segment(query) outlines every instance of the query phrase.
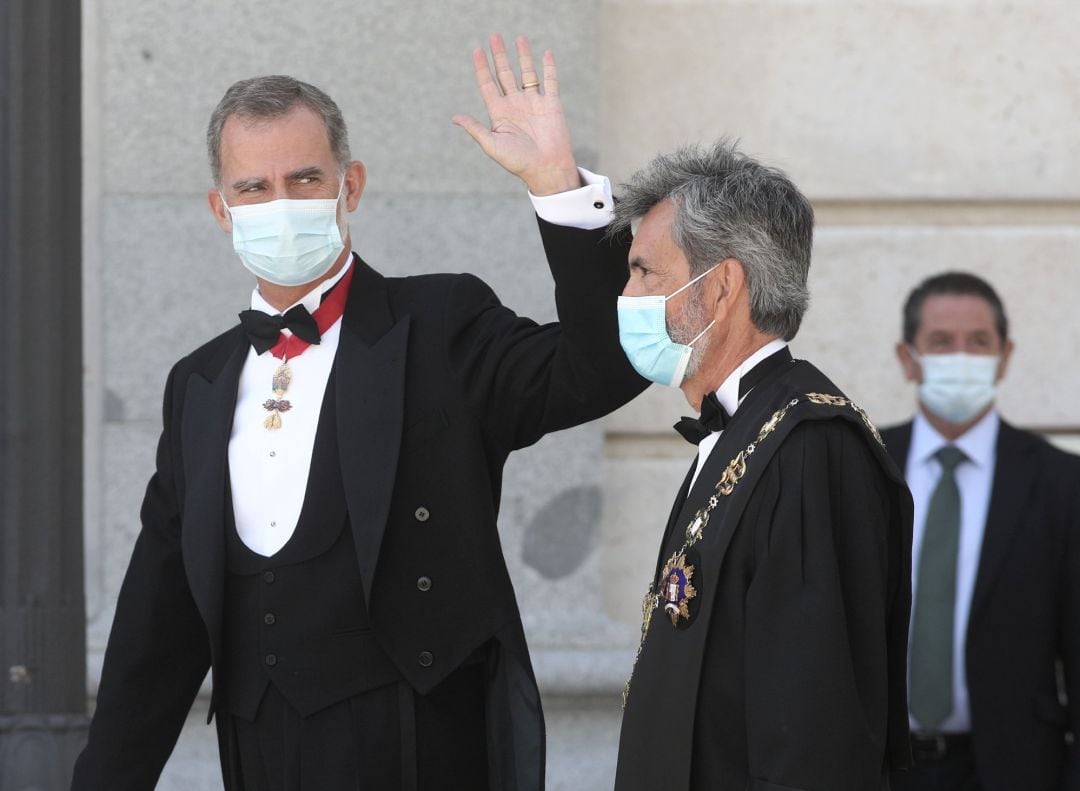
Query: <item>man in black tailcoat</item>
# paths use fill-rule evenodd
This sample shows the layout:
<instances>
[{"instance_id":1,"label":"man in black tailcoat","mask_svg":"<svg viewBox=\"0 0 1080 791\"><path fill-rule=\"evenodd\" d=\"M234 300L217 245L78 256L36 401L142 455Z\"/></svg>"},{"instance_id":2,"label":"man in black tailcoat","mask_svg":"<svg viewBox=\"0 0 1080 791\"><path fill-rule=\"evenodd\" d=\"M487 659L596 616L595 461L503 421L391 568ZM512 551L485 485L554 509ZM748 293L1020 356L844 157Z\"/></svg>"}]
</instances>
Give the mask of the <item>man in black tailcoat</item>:
<instances>
[{"instance_id":1,"label":"man in black tailcoat","mask_svg":"<svg viewBox=\"0 0 1080 791\"><path fill-rule=\"evenodd\" d=\"M806 309L813 220L812 207L789 179L721 142L710 149L685 149L656 159L622 188L616 228L641 218L630 254L630 278L618 307L622 346L639 373L653 381L680 388L701 417L681 420L677 427L699 452L672 507L644 608L641 645L626 695L616 782L616 790L865 791L888 788L889 769L905 767L909 761L905 668L910 592L911 497L866 414L809 362L793 360L788 348Z\"/></svg>"},{"instance_id":2,"label":"man in black tailcoat","mask_svg":"<svg viewBox=\"0 0 1080 791\"><path fill-rule=\"evenodd\" d=\"M907 380L918 385L919 408L912 421L882 432L891 455L904 470L914 498L913 604L910 655L910 708L914 765L909 773L893 777L897 791L1062 791L1080 788L1080 758L1068 734L1080 732L1080 458L1002 420L995 403L997 385L1006 372L1013 349L1005 307L992 285L968 272L945 272L926 279L910 293L903 310L903 339L896 349Z\"/></svg>"},{"instance_id":3,"label":"man in black tailcoat","mask_svg":"<svg viewBox=\"0 0 1080 791\"><path fill-rule=\"evenodd\" d=\"M560 323L540 326L502 306L487 285L469 274L386 278L352 252L345 216L358 205L365 182L364 165L351 159L341 113L326 93L289 77L244 80L229 89L211 118L208 139L214 181L208 203L258 284L242 323L180 360L167 378L157 465L141 510L142 526L117 603L87 748L77 762L73 787L81 791L146 791L155 785L208 668L225 785L230 790L542 789L545 735L539 697L496 528L503 465L510 451L613 410L645 387L619 351L614 301L626 280L626 236L603 237L611 209L610 188L576 169L558 96L555 63L547 53L538 74L525 40L519 38L520 85L500 38L494 37L494 76L482 51L473 52L478 83L491 118L490 128L464 116L457 119L491 156L526 182L541 214L554 197L584 204L588 228L539 223L554 278Z\"/></svg>"}]
</instances>

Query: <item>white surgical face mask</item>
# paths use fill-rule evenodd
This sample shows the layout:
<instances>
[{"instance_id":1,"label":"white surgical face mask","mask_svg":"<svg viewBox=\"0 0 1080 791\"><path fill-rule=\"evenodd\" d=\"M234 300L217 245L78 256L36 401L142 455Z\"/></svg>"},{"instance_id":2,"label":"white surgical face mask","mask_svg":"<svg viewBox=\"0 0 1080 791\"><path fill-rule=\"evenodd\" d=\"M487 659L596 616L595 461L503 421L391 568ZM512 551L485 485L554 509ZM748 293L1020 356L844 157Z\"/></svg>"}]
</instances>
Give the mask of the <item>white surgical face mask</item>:
<instances>
[{"instance_id":1,"label":"white surgical face mask","mask_svg":"<svg viewBox=\"0 0 1080 791\"><path fill-rule=\"evenodd\" d=\"M245 267L259 278L278 285L295 286L312 282L328 272L344 248L343 235L338 223L337 211L344 184L343 176L337 199L281 199L263 203L225 206L232 218L233 246Z\"/></svg>"},{"instance_id":2,"label":"white surgical face mask","mask_svg":"<svg viewBox=\"0 0 1080 791\"><path fill-rule=\"evenodd\" d=\"M620 343L634 369L645 379L675 388L681 385L693 351L692 347L716 322L711 322L688 344L674 343L667 330L666 313L666 302L711 272L716 265L667 296L619 296L617 303Z\"/></svg>"},{"instance_id":3,"label":"white surgical face mask","mask_svg":"<svg viewBox=\"0 0 1080 791\"><path fill-rule=\"evenodd\" d=\"M971 420L993 402L996 392L996 382L1000 359L997 355L979 355L964 353L919 355L912 349L908 349L913 357L922 366L923 380L919 388L919 398L923 405L936 416L950 423L964 423Z\"/></svg>"}]
</instances>

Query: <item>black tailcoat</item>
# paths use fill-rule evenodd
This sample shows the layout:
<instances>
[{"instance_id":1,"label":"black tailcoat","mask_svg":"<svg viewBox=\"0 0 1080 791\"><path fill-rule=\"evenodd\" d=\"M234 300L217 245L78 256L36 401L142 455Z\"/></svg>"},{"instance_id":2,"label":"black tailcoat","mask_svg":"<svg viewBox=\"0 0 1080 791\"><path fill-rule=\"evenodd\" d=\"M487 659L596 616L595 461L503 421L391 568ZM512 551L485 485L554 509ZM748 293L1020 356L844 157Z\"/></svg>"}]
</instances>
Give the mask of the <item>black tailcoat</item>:
<instances>
[{"instance_id":1,"label":"black tailcoat","mask_svg":"<svg viewBox=\"0 0 1080 791\"><path fill-rule=\"evenodd\" d=\"M905 484L862 413L841 397L842 393L809 363L796 360L771 373L750 392L723 433L684 502L675 502L656 572L683 546L687 528L713 495L729 464L738 482L719 498L701 539L687 552L697 596L689 601L689 618L674 626L662 609L653 614L632 680L623 720L616 791L735 789L747 791L863 791L886 787L888 766L905 766L909 761L905 665L910 594L911 499Z\"/></svg>"},{"instance_id":2,"label":"black tailcoat","mask_svg":"<svg viewBox=\"0 0 1080 791\"><path fill-rule=\"evenodd\" d=\"M632 398L647 385L631 369L619 347L615 302L625 282L628 238L607 242L602 234L539 223L555 282L560 323L541 326L506 309L485 284L471 274L384 278L357 258L334 368L340 465L355 552L373 632L403 678L423 697L484 645L498 657L487 680L486 705L492 788L536 790L543 787L544 733L540 702L496 526L503 465L510 451L532 444L546 433L595 419ZM156 468L140 511L142 526L118 600L87 747L77 763L73 788L83 791L143 791L154 786L207 669L212 668L215 698L221 691L223 602L226 576L224 522L227 448L239 377L248 346L238 326L179 361L168 376ZM432 580L427 591L417 585L421 576Z\"/></svg>"},{"instance_id":3,"label":"black tailcoat","mask_svg":"<svg viewBox=\"0 0 1080 791\"><path fill-rule=\"evenodd\" d=\"M975 761L983 791L1054 791L1080 789L1080 759L1075 748L1066 747L1066 732L1080 733L1080 458L1056 448L1034 434L1020 430L1002 421L997 441L994 478L967 629L965 658ZM882 431L889 452L903 470L906 466L911 439L911 422ZM1068 706L1059 703L1058 668L1068 693Z\"/></svg>"}]
</instances>

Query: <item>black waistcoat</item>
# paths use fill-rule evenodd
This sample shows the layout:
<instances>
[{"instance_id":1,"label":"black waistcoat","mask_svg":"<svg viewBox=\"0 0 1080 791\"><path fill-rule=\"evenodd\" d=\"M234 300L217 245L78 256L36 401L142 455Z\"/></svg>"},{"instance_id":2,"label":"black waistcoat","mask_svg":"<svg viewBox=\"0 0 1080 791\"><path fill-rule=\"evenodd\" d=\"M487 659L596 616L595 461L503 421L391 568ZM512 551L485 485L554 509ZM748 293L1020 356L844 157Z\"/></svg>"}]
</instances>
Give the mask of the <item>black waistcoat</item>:
<instances>
[{"instance_id":1,"label":"black waistcoat","mask_svg":"<svg viewBox=\"0 0 1080 791\"><path fill-rule=\"evenodd\" d=\"M401 678L397 670L374 637L364 598L338 457L334 376L330 377L321 411L304 500L295 533L277 553L269 557L257 555L241 542L235 526L231 498L226 497L227 568L224 613L223 704L228 712L253 721L267 686L272 683L302 717L342 700Z\"/></svg>"}]
</instances>

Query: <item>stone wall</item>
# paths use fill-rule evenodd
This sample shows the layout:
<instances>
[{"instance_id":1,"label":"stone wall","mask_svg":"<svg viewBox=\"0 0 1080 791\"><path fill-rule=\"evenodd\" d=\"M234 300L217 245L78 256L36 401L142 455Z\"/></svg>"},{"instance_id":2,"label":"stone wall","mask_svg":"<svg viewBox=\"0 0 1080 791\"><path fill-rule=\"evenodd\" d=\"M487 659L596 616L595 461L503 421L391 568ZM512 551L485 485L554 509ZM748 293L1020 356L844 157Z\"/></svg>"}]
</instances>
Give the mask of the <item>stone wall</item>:
<instances>
[{"instance_id":1,"label":"stone wall","mask_svg":"<svg viewBox=\"0 0 1080 791\"><path fill-rule=\"evenodd\" d=\"M1080 367L1068 363L1080 339L1071 297L1080 290L1080 61L1071 52L1068 30L1080 22L1080 7L1070 3L788 2L625 2L605 3L601 166L615 179L626 178L655 152L722 137L739 139L744 150L786 170L813 201L818 221L810 280L812 305L792 351L817 363L883 426L909 418L914 404L914 389L904 381L893 350L900 337L900 309L907 294L923 277L949 269L973 270L995 284L1007 305L1017 349L998 401L1007 420L1043 431L1068 448L1078 445ZM670 429L673 418L687 409L680 393L653 388L605 422L607 468L605 533L620 550L607 555L605 602L610 616L627 624L637 621L641 581L631 577L655 558L656 524L662 524L693 453Z\"/></svg>"},{"instance_id":2,"label":"stone wall","mask_svg":"<svg viewBox=\"0 0 1080 791\"><path fill-rule=\"evenodd\" d=\"M509 306L542 321L555 316L550 284L528 202L516 181L491 164L448 119L457 111L483 112L472 83L469 53L492 30L531 33L537 48L555 49L580 162L623 179L658 150L726 135L742 139L744 149L788 170L814 202L820 219L812 278L813 307L793 349L821 365L883 424L905 418L913 401L892 357L903 295L920 277L949 267L978 270L1000 287L1012 315L1019 349L1001 400L1006 417L1069 442L1080 423L1080 367L1069 363L1080 336L1069 296L1080 292L1080 73L1070 32L1080 28L1080 5L1063 2L893 2L562 0L542 4L454 0L436 4L381 0L311 2L83 0L85 49L85 228L87 400L87 570L91 692L95 686L115 599L138 526L138 506L152 463L164 380L172 361L231 324L247 302L251 283L206 209L205 123L214 103L233 80L259 73L289 73L324 87L342 105L355 154L369 167L368 189L351 223L356 250L387 274L469 270L488 280ZM549 713L549 788L586 791L611 787L618 730L618 693L632 662L640 600L672 495L694 453L668 429L685 407L680 393L655 389L605 422L552 436L512 458L506 472L501 531ZM192 791L219 789L213 730L204 726L205 699L197 704L159 788Z\"/></svg>"}]
</instances>

